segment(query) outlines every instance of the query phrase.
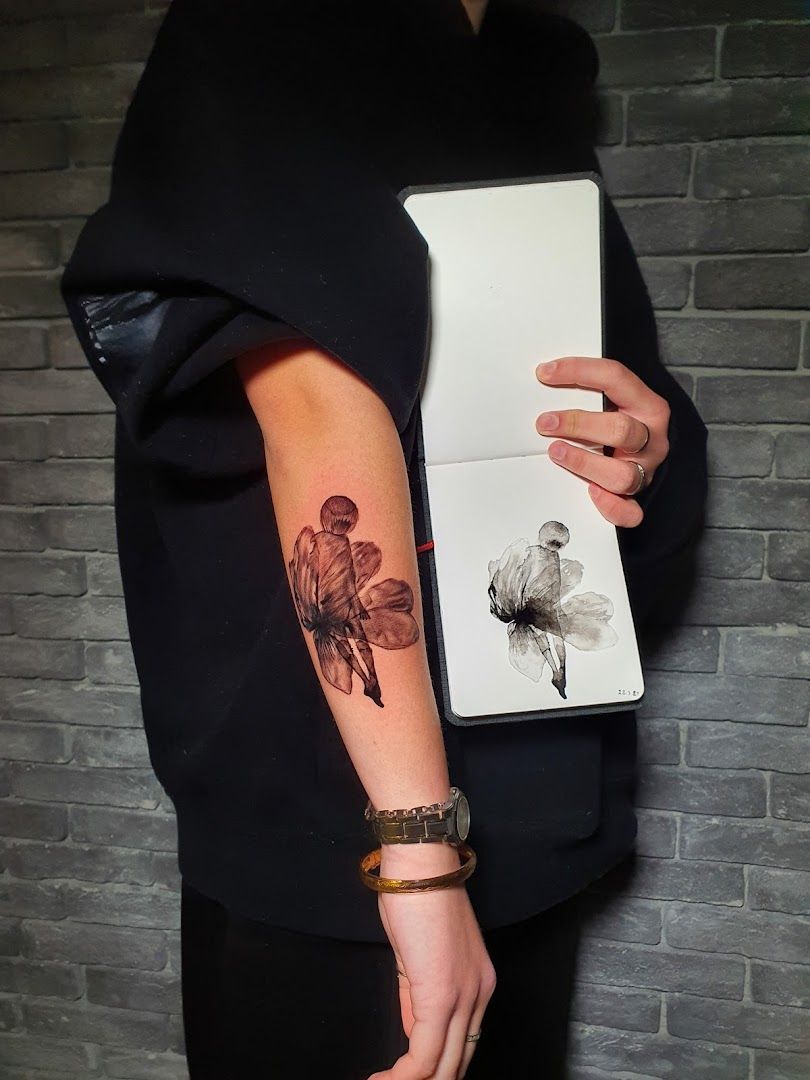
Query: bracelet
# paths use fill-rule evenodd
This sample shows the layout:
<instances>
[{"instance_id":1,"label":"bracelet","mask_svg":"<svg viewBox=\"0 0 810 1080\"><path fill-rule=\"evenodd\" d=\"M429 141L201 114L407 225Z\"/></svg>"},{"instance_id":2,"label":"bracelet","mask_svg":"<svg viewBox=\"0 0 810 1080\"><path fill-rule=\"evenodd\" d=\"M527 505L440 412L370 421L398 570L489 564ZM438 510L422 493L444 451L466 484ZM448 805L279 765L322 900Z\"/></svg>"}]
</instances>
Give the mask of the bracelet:
<instances>
[{"instance_id":1,"label":"bracelet","mask_svg":"<svg viewBox=\"0 0 810 1080\"><path fill-rule=\"evenodd\" d=\"M448 873L429 878L415 879L381 878L379 874L382 852L381 847L370 852L361 859L359 869L361 879L366 886L378 892L422 892L451 887L462 882L468 878L475 868L477 861L476 852L467 844L462 842L456 848L465 860L459 868ZM376 869L377 873L371 873Z\"/></svg>"}]
</instances>

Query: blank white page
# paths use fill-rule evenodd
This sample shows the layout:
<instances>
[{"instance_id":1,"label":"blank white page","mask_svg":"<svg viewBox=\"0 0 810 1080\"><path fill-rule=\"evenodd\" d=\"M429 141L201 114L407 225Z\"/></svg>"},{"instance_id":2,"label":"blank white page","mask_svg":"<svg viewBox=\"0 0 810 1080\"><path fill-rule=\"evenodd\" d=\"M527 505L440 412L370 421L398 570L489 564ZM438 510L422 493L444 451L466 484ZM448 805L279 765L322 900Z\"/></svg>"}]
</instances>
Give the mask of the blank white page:
<instances>
[{"instance_id":1,"label":"blank white page","mask_svg":"<svg viewBox=\"0 0 810 1080\"><path fill-rule=\"evenodd\" d=\"M536 433L535 416L549 408L603 409L601 392L579 388L546 388L534 375L537 363L563 355L602 355L602 306L600 253L600 190L596 180L587 178L510 183L408 193L402 202L430 248L431 326L430 355L420 401L426 465L545 453L551 440Z\"/></svg>"}]
</instances>

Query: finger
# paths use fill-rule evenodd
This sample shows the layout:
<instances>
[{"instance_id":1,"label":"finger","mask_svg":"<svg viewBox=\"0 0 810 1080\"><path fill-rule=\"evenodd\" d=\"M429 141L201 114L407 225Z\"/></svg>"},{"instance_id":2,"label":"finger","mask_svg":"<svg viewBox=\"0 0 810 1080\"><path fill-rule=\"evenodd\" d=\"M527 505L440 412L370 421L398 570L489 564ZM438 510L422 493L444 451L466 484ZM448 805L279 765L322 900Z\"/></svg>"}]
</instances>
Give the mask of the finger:
<instances>
[{"instance_id":1,"label":"finger","mask_svg":"<svg viewBox=\"0 0 810 1080\"><path fill-rule=\"evenodd\" d=\"M487 1007L492 996L493 989L482 989L470 1018L468 1029L465 1033L465 1039L461 1065L458 1076L459 1080L463 1080L478 1046L478 1041L466 1042L466 1035L482 1031L481 1037L484 1038L483 1030L484 1018Z\"/></svg>"},{"instance_id":2,"label":"finger","mask_svg":"<svg viewBox=\"0 0 810 1080\"><path fill-rule=\"evenodd\" d=\"M537 365L536 372L538 379L544 383L557 386L575 386L601 390L608 396L615 405L636 415L655 415L667 401L654 391L638 376L623 364L611 358L570 356L558 358L544 364Z\"/></svg>"},{"instance_id":3,"label":"finger","mask_svg":"<svg viewBox=\"0 0 810 1080\"><path fill-rule=\"evenodd\" d=\"M577 409L570 409L542 413L537 417L536 426L539 433L551 437L569 438L599 446L610 446L632 453L638 452L648 441L649 429L644 422L624 411L592 411Z\"/></svg>"},{"instance_id":4,"label":"finger","mask_svg":"<svg viewBox=\"0 0 810 1080\"><path fill-rule=\"evenodd\" d=\"M447 1031L447 1035L443 1051L437 1068L430 1080L456 1080L463 1061L467 1046L475 1047L475 1043L467 1043L466 1036L472 1031L478 1030L473 1025L473 1012L475 1004L475 999L471 999L464 1007L461 1003L451 1018Z\"/></svg>"},{"instance_id":5,"label":"finger","mask_svg":"<svg viewBox=\"0 0 810 1080\"><path fill-rule=\"evenodd\" d=\"M605 518L615 526L629 528L638 526L644 520L644 512L637 501L631 498L619 496L594 484L588 484L588 491L596 507Z\"/></svg>"},{"instance_id":6,"label":"finger","mask_svg":"<svg viewBox=\"0 0 810 1080\"><path fill-rule=\"evenodd\" d=\"M400 1056L388 1072L381 1074L388 1080L424 1080L433 1076L438 1066L446 1040L449 1023L455 1008L454 1002L441 1008L434 1003L428 1008L429 1016L416 1016L409 1035L409 1047L405 1054Z\"/></svg>"},{"instance_id":7,"label":"finger","mask_svg":"<svg viewBox=\"0 0 810 1080\"><path fill-rule=\"evenodd\" d=\"M648 463L651 469L653 464L648 459L645 465L644 455L639 455L634 459L611 457L596 451L588 450L562 441L552 443L549 448L549 455L557 464L589 481L593 481L606 490L629 498L638 494L639 472L632 460L638 460L646 470ZM653 478L648 474L647 478L648 482Z\"/></svg>"}]
</instances>

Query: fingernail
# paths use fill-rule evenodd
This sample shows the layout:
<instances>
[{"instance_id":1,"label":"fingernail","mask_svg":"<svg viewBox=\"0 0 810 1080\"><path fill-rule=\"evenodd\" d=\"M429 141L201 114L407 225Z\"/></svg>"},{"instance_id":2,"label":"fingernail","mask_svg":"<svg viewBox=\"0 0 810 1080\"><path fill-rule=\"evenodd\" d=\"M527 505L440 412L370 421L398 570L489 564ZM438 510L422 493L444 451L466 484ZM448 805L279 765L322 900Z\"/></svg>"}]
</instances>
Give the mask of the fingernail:
<instances>
[{"instance_id":1,"label":"fingernail","mask_svg":"<svg viewBox=\"0 0 810 1080\"><path fill-rule=\"evenodd\" d=\"M538 365L536 371L539 378L542 378L549 375L553 375L554 371L556 370L557 362L553 360L552 361L544 362Z\"/></svg>"},{"instance_id":2,"label":"fingernail","mask_svg":"<svg viewBox=\"0 0 810 1080\"><path fill-rule=\"evenodd\" d=\"M568 451L567 445L564 443L558 443L552 445L549 450L549 454L555 461L561 461L565 459Z\"/></svg>"},{"instance_id":3,"label":"fingernail","mask_svg":"<svg viewBox=\"0 0 810 1080\"><path fill-rule=\"evenodd\" d=\"M556 429L559 425L559 418L557 414L552 412L539 414L537 422L539 427L549 430Z\"/></svg>"}]
</instances>

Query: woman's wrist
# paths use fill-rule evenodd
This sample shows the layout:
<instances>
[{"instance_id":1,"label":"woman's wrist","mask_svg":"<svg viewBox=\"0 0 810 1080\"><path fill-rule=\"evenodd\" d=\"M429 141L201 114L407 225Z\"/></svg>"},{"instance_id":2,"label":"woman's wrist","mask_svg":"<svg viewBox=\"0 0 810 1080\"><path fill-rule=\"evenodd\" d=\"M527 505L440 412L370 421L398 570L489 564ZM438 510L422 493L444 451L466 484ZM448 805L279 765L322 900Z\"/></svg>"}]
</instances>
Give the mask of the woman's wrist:
<instances>
[{"instance_id":1,"label":"woman's wrist","mask_svg":"<svg viewBox=\"0 0 810 1080\"><path fill-rule=\"evenodd\" d=\"M451 871L461 865L461 859L457 847L445 841L427 841L419 843L386 843L381 845L381 858L380 867L381 877L422 877Z\"/></svg>"}]
</instances>

